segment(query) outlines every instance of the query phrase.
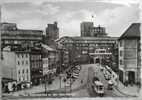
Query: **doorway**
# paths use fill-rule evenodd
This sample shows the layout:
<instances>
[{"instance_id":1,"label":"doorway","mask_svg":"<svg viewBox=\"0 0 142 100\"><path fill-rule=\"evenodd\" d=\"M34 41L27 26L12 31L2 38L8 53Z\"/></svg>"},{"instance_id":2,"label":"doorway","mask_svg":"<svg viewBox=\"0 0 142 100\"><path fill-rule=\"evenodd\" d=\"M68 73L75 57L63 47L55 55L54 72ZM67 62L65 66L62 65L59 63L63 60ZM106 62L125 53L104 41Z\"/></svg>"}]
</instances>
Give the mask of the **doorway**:
<instances>
[{"instance_id":1,"label":"doorway","mask_svg":"<svg viewBox=\"0 0 142 100\"><path fill-rule=\"evenodd\" d=\"M132 84L136 83L135 82L135 72L133 71L129 71L128 74L128 82Z\"/></svg>"},{"instance_id":2,"label":"doorway","mask_svg":"<svg viewBox=\"0 0 142 100\"><path fill-rule=\"evenodd\" d=\"M98 58L96 58L95 63L100 63L100 59Z\"/></svg>"}]
</instances>

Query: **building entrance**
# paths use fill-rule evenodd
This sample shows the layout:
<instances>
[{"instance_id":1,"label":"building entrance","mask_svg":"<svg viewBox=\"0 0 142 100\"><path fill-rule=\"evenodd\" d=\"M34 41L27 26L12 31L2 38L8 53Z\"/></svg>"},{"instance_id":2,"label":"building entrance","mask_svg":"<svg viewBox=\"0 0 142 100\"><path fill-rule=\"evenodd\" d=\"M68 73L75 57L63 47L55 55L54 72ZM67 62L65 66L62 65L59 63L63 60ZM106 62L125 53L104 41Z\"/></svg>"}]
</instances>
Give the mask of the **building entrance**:
<instances>
[{"instance_id":1,"label":"building entrance","mask_svg":"<svg viewBox=\"0 0 142 100\"><path fill-rule=\"evenodd\" d=\"M124 82L123 79L123 71L119 70L119 80L123 83Z\"/></svg>"},{"instance_id":2,"label":"building entrance","mask_svg":"<svg viewBox=\"0 0 142 100\"><path fill-rule=\"evenodd\" d=\"M100 63L100 59L98 58L96 58L95 63Z\"/></svg>"},{"instance_id":3,"label":"building entrance","mask_svg":"<svg viewBox=\"0 0 142 100\"><path fill-rule=\"evenodd\" d=\"M134 84L135 82L135 72L133 71L129 71L128 74L128 82Z\"/></svg>"}]
</instances>

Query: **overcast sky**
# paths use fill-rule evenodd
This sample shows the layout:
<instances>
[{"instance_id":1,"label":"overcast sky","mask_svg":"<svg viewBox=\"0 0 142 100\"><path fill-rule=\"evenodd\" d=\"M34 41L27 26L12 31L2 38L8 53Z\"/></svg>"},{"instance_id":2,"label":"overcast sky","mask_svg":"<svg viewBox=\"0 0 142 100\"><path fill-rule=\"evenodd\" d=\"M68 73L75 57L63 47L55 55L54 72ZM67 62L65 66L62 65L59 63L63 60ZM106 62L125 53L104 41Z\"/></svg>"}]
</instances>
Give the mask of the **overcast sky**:
<instances>
[{"instance_id":1,"label":"overcast sky","mask_svg":"<svg viewBox=\"0 0 142 100\"><path fill-rule=\"evenodd\" d=\"M2 6L2 22L8 22L17 23L18 28L27 29L37 29L44 30L48 23L52 23L57 20L60 32L60 36L79 36L80 34L80 23L83 21L93 21L95 25L96 26L100 24L102 26L106 27L106 29L107 33L111 36L119 36L127 29L130 24L135 22L139 22L139 11L138 0L0 0L0 2ZM91 17L93 14L94 18L92 19Z\"/></svg>"}]
</instances>

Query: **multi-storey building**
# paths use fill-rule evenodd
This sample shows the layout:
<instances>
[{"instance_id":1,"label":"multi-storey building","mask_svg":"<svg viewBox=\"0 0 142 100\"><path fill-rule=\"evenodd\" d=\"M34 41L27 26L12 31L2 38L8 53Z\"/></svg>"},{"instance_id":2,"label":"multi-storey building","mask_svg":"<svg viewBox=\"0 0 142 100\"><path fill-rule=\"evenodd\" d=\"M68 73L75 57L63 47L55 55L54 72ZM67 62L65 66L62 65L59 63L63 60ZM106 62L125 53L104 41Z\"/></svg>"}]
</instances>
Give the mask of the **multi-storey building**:
<instances>
[{"instance_id":1,"label":"multi-storey building","mask_svg":"<svg viewBox=\"0 0 142 100\"><path fill-rule=\"evenodd\" d=\"M43 78L43 70L42 59L42 55L41 48L32 48L30 52L30 65L31 77L31 81L33 85L37 85L41 83Z\"/></svg>"},{"instance_id":2,"label":"multi-storey building","mask_svg":"<svg viewBox=\"0 0 142 100\"><path fill-rule=\"evenodd\" d=\"M106 30L105 32L105 27L101 27L100 24L98 27L94 27L90 29L90 36L93 37L106 37L107 35Z\"/></svg>"},{"instance_id":3,"label":"multi-storey building","mask_svg":"<svg viewBox=\"0 0 142 100\"><path fill-rule=\"evenodd\" d=\"M42 44L42 53L43 67L43 75L45 75L51 73L55 73L56 71L57 64L58 60L58 56L56 55L58 55L56 50L52 48L45 44Z\"/></svg>"},{"instance_id":4,"label":"multi-storey building","mask_svg":"<svg viewBox=\"0 0 142 100\"><path fill-rule=\"evenodd\" d=\"M25 51L10 51L12 50L8 47L7 47L2 51L3 57L2 62L4 66L3 65L3 70L8 73L4 73L4 78L8 78L14 80L18 81L17 82L17 83L24 82L29 82L31 81L30 70L30 57L29 52Z\"/></svg>"},{"instance_id":5,"label":"multi-storey building","mask_svg":"<svg viewBox=\"0 0 142 100\"><path fill-rule=\"evenodd\" d=\"M56 45L55 40L59 38L59 29L57 25L57 22L54 22L54 24L48 24L48 25L46 29L46 34L43 38L43 43L48 45L53 48L56 48Z\"/></svg>"},{"instance_id":6,"label":"multi-storey building","mask_svg":"<svg viewBox=\"0 0 142 100\"><path fill-rule=\"evenodd\" d=\"M94 27L93 22L82 22L80 26L81 30L81 37L106 37L107 35L106 30L105 32L105 27L101 27L100 24L98 27Z\"/></svg>"},{"instance_id":7,"label":"multi-storey building","mask_svg":"<svg viewBox=\"0 0 142 100\"><path fill-rule=\"evenodd\" d=\"M141 62L141 51L140 44L141 46L140 41L140 23L135 23L131 24L127 30L123 33L119 39L119 65L120 75L119 77L122 82L136 83L140 83L140 78Z\"/></svg>"},{"instance_id":8,"label":"multi-storey building","mask_svg":"<svg viewBox=\"0 0 142 100\"><path fill-rule=\"evenodd\" d=\"M30 30L18 29L15 23L2 23L0 24L1 28L1 32L2 48L3 48L8 45L15 47L18 47L19 46L20 48L22 43L22 46L31 47L35 44L34 43L40 42L42 41L42 37L43 33L41 30Z\"/></svg>"},{"instance_id":9,"label":"multi-storey building","mask_svg":"<svg viewBox=\"0 0 142 100\"><path fill-rule=\"evenodd\" d=\"M54 22L54 24L48 24L48 27L46 29L46 34L49 39L51 39L55 40L59 38L59 29L57 25L57 22Z\"/></svg>"},{"instance_id":10,"label":"multi-storey building","mask_svg":"<svg viewBox=\"0 0 142 100\"><path fill-rule=\"evenodd\" d=\"M9 51L4 49L8 48L6 47L4 48L2 52L3 56L2 57L2 61L4 66L8 66L7 67L2 69L8 72L8 71L10 72L12 76L8 77L10 78L17 81L17 83L26 82L32 82L33 85L35 85L39 84L42 80L43 76L43 72L42 57L41 58L42 54L41 48L36 47L32 48L26 50L18 49L13 50L11 45L10 47L9 45Z\"/></svg>"},{"instance_id":11,"label":"multi-storey building","mask_svg":"<svg viewBox=\"0 0 142 100\"><path fill-rule=\"evenodd\" d=\"M98 58L102 60L105 60L107 58L112 60L114 60L107 63L110 63L115 64L117 67L117 55L116 57L117 53L116 51L117 49L117 39L119 38L115 37L63 37L56 41L58 43L58 45L62 45L62 49L63 48L68 51L67 55L70 57L68 58L70 63L75 61L78 57L81 57L81 55L86 55L90 56L91 59L95 59L93 61L95 64L97 59ZM105 50L106 53L110 53L107 55L107 54L105 55L96 55L96 51L99 49L101 49ZM82 60L84 59L82 58L81 58ZM101 56L101 58L99 57Z\"/></svg>"},{"instance_id":12,"label":"multi-storey building","mask_svg":"<svg viewBox=\"0 0 142 100\"><path fill-rule=\"evenodd\" d=\"M87 37L91 36L90 33L90 29L94 28L93 27L93 22L82 22L80 26L81 32L81 36L83 37Z\"/></svg>"}]
</instances>

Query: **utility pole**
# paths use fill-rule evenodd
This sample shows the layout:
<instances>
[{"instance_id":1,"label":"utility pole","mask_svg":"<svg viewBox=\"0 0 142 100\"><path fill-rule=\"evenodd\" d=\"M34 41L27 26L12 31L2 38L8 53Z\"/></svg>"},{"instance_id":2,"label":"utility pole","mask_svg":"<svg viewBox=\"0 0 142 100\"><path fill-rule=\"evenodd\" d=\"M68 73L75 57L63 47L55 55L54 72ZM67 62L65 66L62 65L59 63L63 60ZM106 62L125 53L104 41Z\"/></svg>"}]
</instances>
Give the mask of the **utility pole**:
<instances>
[{"instance_id":1,"label":"utility pole","mask_svg":"<svg viewBox=\"0 0 142 100\"><path fill-rule=\"evenodd\" d=\"M47 96L47 85L46 87L47 83L46 80L47 82L47 73L44 77L45 85L45 93Z\"/></svg>"}]
</instances>

